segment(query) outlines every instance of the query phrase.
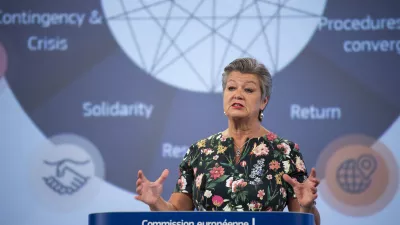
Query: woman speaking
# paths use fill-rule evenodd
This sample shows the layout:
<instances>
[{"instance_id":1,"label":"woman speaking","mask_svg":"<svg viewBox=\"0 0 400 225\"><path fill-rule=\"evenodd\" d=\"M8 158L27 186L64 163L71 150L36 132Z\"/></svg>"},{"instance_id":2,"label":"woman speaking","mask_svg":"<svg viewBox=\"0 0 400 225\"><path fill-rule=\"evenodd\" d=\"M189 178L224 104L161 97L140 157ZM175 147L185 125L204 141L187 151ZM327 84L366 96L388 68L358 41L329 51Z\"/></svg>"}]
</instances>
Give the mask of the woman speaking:
<instances>
[{"instance_id":1,"label":"woman speaking","mask_svg":"<svg viewBox=\"0 0 400 225\"><path fill-rule=\"evenodd\" d=\"M271 75L264 65L251 58L238 58L225 67L222 77L223 93L223 109L228 121L228 128L191 145L179 166L180 173L175 189L168 202L161 197L164 182L168 175L168 170L164 170L159 178L153 182L149 181L142 172L138 171L136 199L148 204L152 211L186 211L190 210L209 211L283 211L287 205L289 211L301 212L314 214L315 224L320 225L320 218L315 203L319 181L313 167L308 175L298 144L280 137L262 126L263 112L271 96L272 80Z\"/></svg>"}]
</instances>

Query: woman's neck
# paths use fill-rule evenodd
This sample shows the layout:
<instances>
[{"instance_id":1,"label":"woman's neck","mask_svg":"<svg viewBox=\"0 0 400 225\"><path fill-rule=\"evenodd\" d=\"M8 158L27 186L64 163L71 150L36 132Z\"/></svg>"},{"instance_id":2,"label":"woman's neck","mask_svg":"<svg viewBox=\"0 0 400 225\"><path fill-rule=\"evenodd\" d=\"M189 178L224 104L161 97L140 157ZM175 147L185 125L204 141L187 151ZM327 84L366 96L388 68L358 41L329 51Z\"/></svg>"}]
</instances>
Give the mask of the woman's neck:
<instances>
[{"instance_id":1,"label":"woman's neck","mask_svg":"<svg viewBox=\"0 0 400 225\"><path fill-rule=\"evenodd\" d=\"M228 123L228 127L226 131L227 133L226 135L231 137L235 140L240 142L244 141L248 138L251 138L259 136L262 134L262 130L264 130L260 122L259 121L253 122L235 121L231 121L231 119Z\"/></svg>"}]
</instances>

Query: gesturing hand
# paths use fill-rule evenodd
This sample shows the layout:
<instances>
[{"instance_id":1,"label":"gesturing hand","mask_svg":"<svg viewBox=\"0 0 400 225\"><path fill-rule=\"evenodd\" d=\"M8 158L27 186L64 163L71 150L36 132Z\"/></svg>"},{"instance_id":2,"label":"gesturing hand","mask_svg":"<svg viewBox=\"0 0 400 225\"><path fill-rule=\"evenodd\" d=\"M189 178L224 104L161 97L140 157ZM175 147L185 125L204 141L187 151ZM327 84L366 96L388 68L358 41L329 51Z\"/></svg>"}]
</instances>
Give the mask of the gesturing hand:
<instances>
[{"instance_id":1,"label":"gesturing hand","mask_svg":"<svg viewBox=\"0 0 400 225\"><path fill-rule=\"evenodd\" d=\"M283 175L283 179L292 186L295 194L300 205L300 206L309 208L310 207L314 204L315 199L318 197L317 192L317 186L319 185L319 181L316 177L316 173L315 168L312 168L309 178L302 183L300 183L286 174Z\"/></svg>"},{"instance_id":2,"label":"gesturing hand","mask_svg":"<svg viewBox=\"0 0 400 225\"><path fill-rule=\"evenodd\" d=\"M162 173L160 177L154 182L149 181L145 176L141 170L138 171L138 178L136 182L136 192L139 194L134 198L141 201L149 205L154 205L160 197L163 190L163 184L167 177L169 172L166 168Z\"/></svg>"}]
</instances>

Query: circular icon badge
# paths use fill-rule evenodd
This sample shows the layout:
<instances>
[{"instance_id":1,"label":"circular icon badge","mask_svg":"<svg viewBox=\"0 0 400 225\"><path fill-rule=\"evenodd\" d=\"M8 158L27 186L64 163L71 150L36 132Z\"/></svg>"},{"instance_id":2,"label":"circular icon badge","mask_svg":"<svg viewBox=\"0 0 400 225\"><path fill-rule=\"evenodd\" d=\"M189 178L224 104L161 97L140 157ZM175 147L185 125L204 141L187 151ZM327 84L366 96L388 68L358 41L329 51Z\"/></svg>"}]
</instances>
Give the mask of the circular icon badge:
<instances>
[{"instance_id":1,"label":"circular icon badge","mask_svg":"<svg viewBox=\"0 0 400 225\"><path fill-rule=\"evenodd\" d=\"M33 152L31 159L30 177L34 194L38 198L38 202L42 203L47 207L55 210L64 211L70 211L75 210L89 202L97 194L101 184L101 180L104 176L104 164L101 156L95 146L89 141L84 138L70 134L64 134L52 137L47 142L42 144L37 150Z\"/></svg>"},{"instance_id":2,"label":"circular icon badge","mask_svg":"<svg viewBox=\"0 0 400 225\"><path fill-rule=\"evenodd\" d=\"M365 216L373 214L384 208L391 200L394 196L398 187L398 167L390 150L382 143L372 138L361 135L349 135L336 140L329 145L327 147L321 155L317 166L320 171L324 173L325 181L321 189L323 198L335 208L342 213L352 216Z\"/></svg>"}]
</instances>

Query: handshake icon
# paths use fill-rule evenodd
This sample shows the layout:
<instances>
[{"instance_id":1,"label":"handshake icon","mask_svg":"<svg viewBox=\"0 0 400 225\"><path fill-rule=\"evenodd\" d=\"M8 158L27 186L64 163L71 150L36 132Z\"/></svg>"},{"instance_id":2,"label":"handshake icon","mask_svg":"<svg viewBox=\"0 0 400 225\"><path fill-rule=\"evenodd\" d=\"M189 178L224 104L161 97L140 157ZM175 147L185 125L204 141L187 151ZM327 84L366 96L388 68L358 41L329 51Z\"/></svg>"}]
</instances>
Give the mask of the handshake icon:
<instances>
[{"instance_id":1,"label":"handshake icon","mask_svg":"<svg viewBox=\"0 0 400 225\"><path fill-rule=\"evenodd\" d=\"M58 161L52 162L44 160L44 164L49 166L54 167L55 174L43 178L46 185L55 192L61 195L71 195L78 191L87 184L90 177L89 176L85 176L81 174L79 169L83 167L88 164L89 164L90 160L82 161L77 161L69 159L63 159Z\"/></svg>"}]
</instances>

